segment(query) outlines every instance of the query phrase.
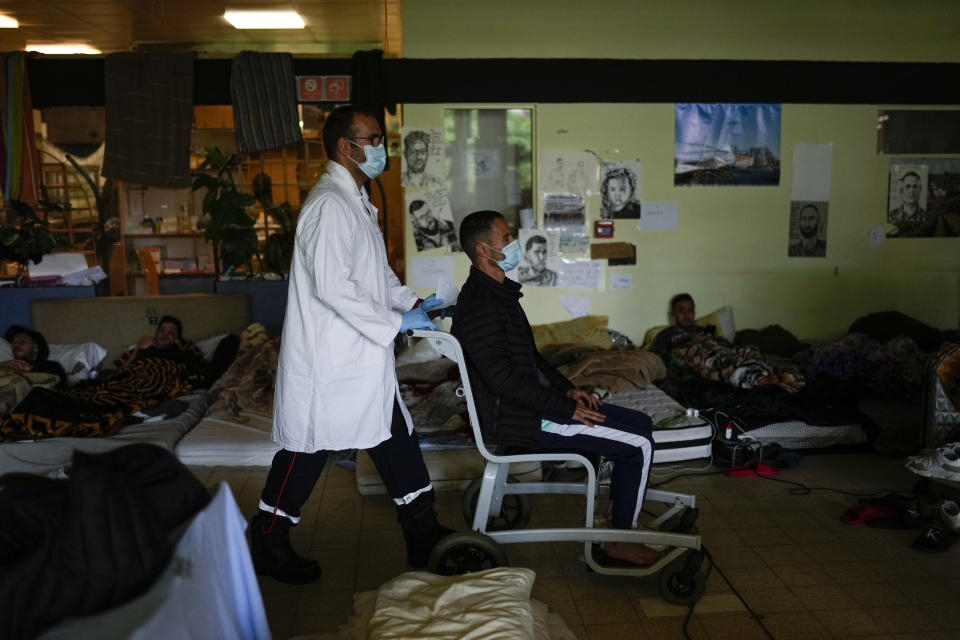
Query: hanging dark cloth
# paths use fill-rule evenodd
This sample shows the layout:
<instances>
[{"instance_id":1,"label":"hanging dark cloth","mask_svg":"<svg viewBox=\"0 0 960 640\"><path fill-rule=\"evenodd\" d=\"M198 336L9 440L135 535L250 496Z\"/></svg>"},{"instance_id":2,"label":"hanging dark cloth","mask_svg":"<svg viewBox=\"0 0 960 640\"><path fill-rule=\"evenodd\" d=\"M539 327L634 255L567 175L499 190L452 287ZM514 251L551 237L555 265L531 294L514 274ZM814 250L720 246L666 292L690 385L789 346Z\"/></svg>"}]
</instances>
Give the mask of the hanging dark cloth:
<instances>
[{"instance_id":1,"label":"hanging dark cloth","mask_svg":"<svg viewBox=\"0 0 960 640\"><path fill-rule=\"evenodd\" d=\"M303 141L299 121L292 55L285 53L263 53L251 51L243 51L234 58L231 71L230 86L237 146L239 153L256 153Z\"/></svg>"},{"instance_id":2,"label":"hanging dark cloth","mask_svg":"<svg viewBox=\"0 0 960 640\"><path fill-rule=\"evenodd\" d=\"M105 156L102 174L106 177L139 184L168 188L182 188L190 185L189 165L190 139L193 120L193 54L162 54L116 53L107 56L105 62L105 93L106 115Z\"/></svg>"}]
</instances>

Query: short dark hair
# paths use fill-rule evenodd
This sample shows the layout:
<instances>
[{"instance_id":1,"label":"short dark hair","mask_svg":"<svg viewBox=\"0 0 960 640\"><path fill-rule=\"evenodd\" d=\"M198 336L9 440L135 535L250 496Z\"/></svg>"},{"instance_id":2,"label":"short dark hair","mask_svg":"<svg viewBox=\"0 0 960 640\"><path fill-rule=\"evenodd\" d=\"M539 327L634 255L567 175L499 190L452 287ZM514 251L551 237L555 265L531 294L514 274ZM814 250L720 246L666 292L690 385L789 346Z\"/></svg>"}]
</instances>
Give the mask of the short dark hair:
<instances>
[{"instance_id":1,"label":"short dark hair","mask_svg":"<svg viewBox=\"0 0 960 640\"><path fill-rule=\"evenodd\" d=\"M474 246L478 239L482 237L489 241L491 230L491 226L496 219L503 219L502 214L496 211L488 210L482 210L468 214L461 222L459 229L459 240L461 248L473 262L476 258L474 250Z\"/></svg>"},{"instance_id":2,"label":"short dark hair","mask_svg":"<svg viewBox=\"0 0 960 640\"><path fill-rule=\"evenodd\" d=\"M687 301L695 304L692 296L688 293L680 293L673 296L670 301L670 310L671 314L675 314L677 305L682 302Z\"/></svg>"},{"instance_id":3,"label":"short dark hair","mask_svg":"<svg viewBox=\"0 0 960 640\"><path fill-rule=\"evenodd\" d=\"M912 176L916 178L919 182L922 182L922 178L917 172L910 170L912 171L908 171L901 176L900 181L902 182L907 177Z\"/></svg>"},{"instance_id":4,"label":"short dark hair","mask_svg":"<svg viewBox=\"0 0 960 640\"><path fill-rule=\"evenodd\" d=\"M425 206L426 204L425 200L419 199L411 202L409 208L409 212L411 215Z\"/></svg>"},{"instance_id":5,"label":"short dark hair","mask_svg":"<svg viewBox=\"0 0 960 640\"><path fill-rule=\"evenodd\" d=\"M163 323L168 323L172 324L176 327L178 339L182 338L182 333L183 333L181 321L177 318L169 315L165 315L160 318L157 324L157 330Z\"/></svg>"},{"instance_id":6,"label":"short dark hair","mask_svg":"<svg viewBox=\"0 0 960 640\"><path fill-rule=\"evenodd\" d=\"M327 117L322 132L323 146L329 160L335 160L337 152L337 144L340 138L349 137L353 132L353 124L356 117L361 116L371 117L376 119L376 115L371 111L363 107L354 105L335 108Z\"/></svg>"},{"instance_id":7,"label":"short dark hair","mask_svg":"<svg viewBox=\"0 0 960 640\"><path fill-rule=\"evenodd\" d=\"M525 245L525 250L529 251L533 244L546 244L547 240L544 236L540 235L532 235L527 241Z\"/></svg>"}]
</instances>

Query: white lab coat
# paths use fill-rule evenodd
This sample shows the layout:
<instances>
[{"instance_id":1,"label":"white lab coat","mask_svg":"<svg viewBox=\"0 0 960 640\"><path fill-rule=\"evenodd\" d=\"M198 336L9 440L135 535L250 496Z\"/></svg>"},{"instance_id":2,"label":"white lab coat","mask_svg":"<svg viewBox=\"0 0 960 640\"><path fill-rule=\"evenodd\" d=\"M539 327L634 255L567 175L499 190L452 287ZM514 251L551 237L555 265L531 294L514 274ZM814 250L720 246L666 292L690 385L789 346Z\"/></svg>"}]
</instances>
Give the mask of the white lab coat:
<instances>
[{"instance_id":1,"label":"white lab coat","mask_svg":"<svg viewBox=\"0 0 960 640\"><path fill-rule=\"evenodd\" d=\"M344 167L331 161L326 173L314 187L303 205L297 227L277 374L272 437L285 449L298 452L371 448L389 438L394 400L399 402L409 432L413 432L411 419L400 397L394 363L393 342L399 330L403 312L412 308L418 295L401 284L388 264L383 237L377 224L377 210Z\"/></svg>"}]
</instances>

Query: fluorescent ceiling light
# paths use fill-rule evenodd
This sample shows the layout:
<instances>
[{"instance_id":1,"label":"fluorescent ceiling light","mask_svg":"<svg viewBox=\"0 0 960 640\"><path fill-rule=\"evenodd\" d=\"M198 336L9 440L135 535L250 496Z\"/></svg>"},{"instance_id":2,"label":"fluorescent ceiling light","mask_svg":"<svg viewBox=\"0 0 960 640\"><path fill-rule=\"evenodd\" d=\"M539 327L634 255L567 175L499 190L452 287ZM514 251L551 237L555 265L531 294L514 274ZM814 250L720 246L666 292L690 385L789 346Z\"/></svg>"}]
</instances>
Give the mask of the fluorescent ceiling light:
<instances>
[{"instance_id":1,"label":"fluorescent ceiling light","mask_svg":"<svg viewBox=\"0 0 960 640\"><path fill-rule=\"evenodd\" d=\"M19 28L19 23L15 18L0 14L0 28Z\"/></svg>"},{"instance_id":2,"label":"fluorescent ceiling light","mask_svg":"<svg viewBox=\"0 0 960 640\"><path fill-rule=\"evenodd\" d=\"M45 54L56 55L81 54L100 54L101 51L88 45L79 43L63 43L61 44L27 44L24 50L37 52Z\"/></svg>"},{"instance_id":3,"label":"fluorescent ceiling light","mask_svg":"<svg viewBox=\"0 0 960 640\"><path fill-rule=\"evenodd\" d=\"M296 11L239 11L229 10L224 13L224 18L237 29L301 29L306 26L302 18Z\"/></svg>"}]
</instances>

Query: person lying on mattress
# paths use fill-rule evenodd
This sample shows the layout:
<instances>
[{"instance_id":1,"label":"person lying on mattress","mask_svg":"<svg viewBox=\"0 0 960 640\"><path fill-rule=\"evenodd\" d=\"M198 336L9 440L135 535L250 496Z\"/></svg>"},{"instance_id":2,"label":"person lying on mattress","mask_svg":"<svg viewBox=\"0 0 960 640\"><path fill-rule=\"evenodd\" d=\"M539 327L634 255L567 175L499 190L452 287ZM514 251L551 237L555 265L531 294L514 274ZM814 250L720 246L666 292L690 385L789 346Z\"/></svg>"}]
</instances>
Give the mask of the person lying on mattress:
<instances>
[{"instance_id":1,"label":"person lying on mattress","mask_svg":"<svg viewBox=\"0 0 960 640\"><path fill-rule=\"evenodd\" d=\"M728 384L741 389L751 389L768 386L776 386L790 393L798 392L805 384L803 376L796 371L780 370L754 346L733 346L724 338L716 336L716 326L700 326L695 322L696 312L694 300L689 293L681 293L671 297L670 308L674 324L657 334L650 349L662 357L669 370L688 370L705 379Z\"/></svg>"},{"instance_id":2,"label":"person lying on mattress","mask_svg":"<svg viewBox=\"0 0 960 640\"><path fill-rule=\"evenodd\" d=\"M221 340L209 363L205 362L203 355L194 343L183 337L182 321L173 316L166 315L160 318L153 336L143 336L137 344L116 359L114 364L121 370L130 366L133 362L150 358L157 358L184 364L188 369L197 371L202 379L196 386L206 388L223 374L236 356L240 344L239 336L229 334Z\"/></svg>"},{"instance_id":3,"label":"person lying on mattress","mask_svg":"<svg viewBox=\"0 0 960 640\"><path fill-rule=\"evenodd\" d=\"M637 528L653 454L652 419L644 413L599 402L594 396L577 388L538 353L530 326L520 304L521 286L504 275L520 263L521 247L500 212L480 210L465 217L460 226L460 244L472 263L468 278L459 295L451 331L463 347L485 442L502 454L543 451L585 452L602 455L614 461L611 490L613 527ZM654 562L661 553L643 545L607 542L604 549L608 556L643 566Z\"/></svg>"},{"instance_id":4,"label":"person lying on mattress","mask_svg":"<svg viewBox=\"0 0 960 640\"><path fill-rule=\"evenodd\" d=\"M0 440L38 439L52 437L102 437L112 435L125 425L145 417L144 413L167 401L199 389L207 388L225 371L236 355L239 345L239 337L230 335L221 340L211 361L207 363L194 343L182 339L182 326L179 320L171 316L163 316L153 338L145 338L118 360L119 369L111 373L105 373L95 380L81 383L63 392L38 387L31 390L0 422Z\"/></svg>"},{"instance_id":5,"label":"person lying on mattress","mask_svg":"<svg viewBox=\"0 0 960 640\"><path fill-rule=\"evenodd\" d=\"M11 325L5 333L4 339L10 343L13 358L0 363L1 367L23 372L51 373L57 376L61 380L56 388L61 389L66 388L67 376L65 371L61 364L49 359L49 346L44 336L40 333L19 325Z\"/></svg>"}]
</instances>

